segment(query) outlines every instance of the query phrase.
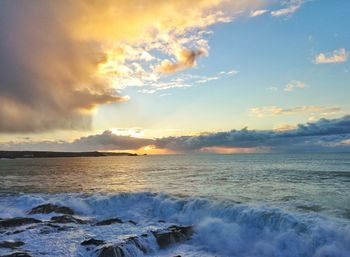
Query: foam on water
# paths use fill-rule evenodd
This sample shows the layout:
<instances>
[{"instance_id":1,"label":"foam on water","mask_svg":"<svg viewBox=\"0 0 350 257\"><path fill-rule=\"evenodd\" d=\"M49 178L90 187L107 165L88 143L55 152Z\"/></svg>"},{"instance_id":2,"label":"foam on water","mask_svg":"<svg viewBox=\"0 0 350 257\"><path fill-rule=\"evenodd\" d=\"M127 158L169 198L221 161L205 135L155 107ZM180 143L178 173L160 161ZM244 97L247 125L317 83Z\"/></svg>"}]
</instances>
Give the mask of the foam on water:
<instances>
[{"instance_id":1,"label":"foam on water","mask_svg":"<svg viewBox=\"0 0 350 257\"><path fill-rule=\"evenodd\" d=\"M75 225L76 229L61 233L48 233L44 235L32 231L11 235L0 234L0 240L21 239L26 243L26 248L38 256L86 256L79 245L82 240L91 237L115 242L129 236L142 234L153 229L161 228L173 223L193 225L195 230L192 240L167 250L158 250L155 243L148 242L152 256L173 256L177 254L188 256L286 256L344 257L350 256L350 225L349 220L325 217L315 213L301 214L287 212L280 209L263 206L255 206L226 202L221 202L200 198L178 198L163 194L145 193L124 193L120 194L51 194L17 195L0 197L0 218L27 216L30 209L40 204L47 203L53 203L71 207L80 217L100 220L105 218L118 217L126 221L133 220L137 222L137 227L127 224L98 227L93 227L85 225ZM130 249L130 256L143 256L143 253L134 249ZM55 214L30 216L43 219L47 219ZM158 223L159 219L166 220L166 224ZM53 248L54 252L49 251Z\"/></svg>"}]
</instances>

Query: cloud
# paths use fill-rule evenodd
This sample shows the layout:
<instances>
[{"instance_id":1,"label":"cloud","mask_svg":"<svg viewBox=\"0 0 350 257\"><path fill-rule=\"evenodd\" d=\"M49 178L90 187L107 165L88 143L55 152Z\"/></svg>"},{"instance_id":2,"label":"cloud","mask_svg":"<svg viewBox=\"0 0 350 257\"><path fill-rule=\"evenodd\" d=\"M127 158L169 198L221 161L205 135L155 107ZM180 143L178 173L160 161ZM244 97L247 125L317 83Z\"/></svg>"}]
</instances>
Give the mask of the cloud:
<instances>
[{"instance_id":1,"label":"cloud","mask_svg":"<svg viewBox=\"0 0 350 257\"><path fill-rule=\"evenodd\" d=\"M73 39L59 19L64 19L65 15L59 17L56 12L63 11L62 6L56 6L55 2L35 1L4 1L0 2L0 121L0 132L20 132L48 130L57 128L64 129L85 129L91 126L91 117L89 113L98 105L126 100L118 95L116 91L106 85L105 81L101 78L93 77L96 66L105 61L106 55L91 43L81 43Z\"/></svg>"},{"instance_id":2,"label":"cloud","mask_svg":"<svg viewBox=\"0 0 350 257\"><path fill-rule=\"evenodd\" d=\"M250 16L253 17L261 16L262 15L268 12L268 10L264 9L258 9L260 10L255 10L250 12Z\"/></svg>"},{"instance_id":3,"label":"cloud","mask_svg":"<svg viewBox=\"0 0 350 257\"><path fill-rule=\"evenodd\" d=\"M300 8L305 1L303 0L286 0L282 2L285 7L277 10L271 11L271 15L275 17L290 15L291 15L300 9Z\"/></svg>"},{"instance_id":4,"label":"cloud","mask_svg":"<svg viewBox=\"0 0 350 257\"><path fill-rule=\"evenodd\" d=\"M332 107L322 106L311 105L307 105L305 106L298 106L290 108L285 108L274 106L255 107L250 109L250 113L252 116L261 117L271 116L282 115L286 115L298 114L302 113L303 114L320 115L322 116L337 115L343 112L341 108L336 106Z\"/></svg>"},{"instance_id":5,"label":"cloud","mask_svg":"<svg viewBox=\"0 0 350 257\"><path fill-rule=\"evenodd\" d=\"M205 76L201 76L199 80L195 81L195 83L199 84L203 84L207 83L211 81L217 80L225 78L228 78L237 75L239 72L235 70L230 70L228 71L222 71L218 73L214 76L208 76L210 77Z\"/></svg>"},{"instance_id":6,"label":"cloud","mask_svg":"<svg viewBox=\"0 0 350 257\"><path fill-rule=\"evenodd\" d=\"M304 88L308 87L305 83L300 81L294 80L292 81L291 81L285 86L284 91L290 92L294 90L295 89L306 89Z\"/></svg>"},{"instance_id":7,"label":"cloud","mask_svg":"<svg viewBox=\"0 0 350 257\"><path fill-rule=\"evenodd\" d=\"M275 92L279 90L278 87L272 86L265 89L269 91L274 91Z\"/></svg>"},{"instance_id":8,"label":"cloud","mask_svg":"<svg viewBox=\"0 0 350 257\"><path fill-rule=\"evenodd\" d=\"M297 152L350 151L350 116L346 116L336 119L321 119L316 122L311 122L287 127L277 130L249 130L247 127L240 130L233 130L224 132L204 133L199 135L157 138L153 139L138 138L125 135L117 135L110 131L106 131L100 134L83 137L72 142L51 142L47 141L43 142L30 142L30 141L19 143L10 142L2 144L2 150L49 150L82 151L105 150L134 150L151 145L158 149L166 149L175 152L209 152L224 153L247 152Z\"/></svg>"},{"instance_id":9,"label":"cloud","mask_svg":"<svg viewBox=\"0 0 350 257\"><path fill-rule=\"evenodd\" d=\"M228 22L244 12L261 5L262 0L239 0L235 1L217 0L198 0L194 6L185 1L166 1L152 0L108 1L68 0L38 1L2 0L0 4L0 118L0 132L33 132L60 129L87 129L91 127L91 117L93 109L102 104L121 102L127 100L118 93L127 86L146 86L151 83L160 82L161 78L155 70L169 73L196 66L197 57L205 55L208 49L208 43L205 38L207 27L217 23Z\"/></svg>"},{"instance_id":10,"label":"cloud","mask_svg":"<svg viewBox=\"0 0 350 257\"><path fill-rule=\"evenodd\" d=\"M208 82L223 79L227 79L239 73L235 70L229 70L227 71L221 71L216 74L212 76L203 76L187 74L181 74L174 76L167 81L150 83L142 89L138 90L138 92L146 94L153 94L159 91L161 91L176 88L187 88L191 87L195 85L200 85L208 83Z\"/></svg>"},{"instance_id":11,"label":"cloud","mask_svg":"<svg viewBox=\"0 0 350 257\"><path fill-rule=\"evenodd\" d=\"M342 48L339 48L341 49L335 50L331 53L321 53L316 56L313 62L316 64L335 63L340 63L348 61L349 53L346 49Z\"/></svg>"},{"instance_id":12,"label":"cloud","mask_svg":"<svg viewBox=\"0 0 350 257\"><path fill-rule=\"evenodd\" d=\"M176 56L177 60L176 62L172 62L168 60L167 59L162 61L159 66L156 67L156 71L160 73L173 73L184 69L191 68L196 66L196 60L197 58L206 54L206 50L204 49L194 50L182 49L180 49Z\"/></svg>"},{"instance_id":13,"label":"cloud","mask_svg":"<svg viewBox=\"0 0 350 257\"><path fill-rule=\"evenodd\" d=\"M114 133L110 130L107 130L100 134L92 135L86 137L82 137L71 142L61 141L53 141L33 142L29 141L23 142L9 142L1 144L2 149L9 150L32 150L63 151L83 151L124 150L133 150L138 149L144 146L151 145L154 143L152 139L146 139L142 138L134 137L130 135L119 135Z\"/></svg>"},{"instance_id":14,"label":"cloud","mask_svg":"<svg viewBox=\"0 0 350 257\"><path fill-rule=\"evenodd\" d=\"M197 136L170 137L166 138L158 139L156 145L160 147L183 151L194 151L202 149L214 148L222 148L233 151L236 148L247 148L249 149L278 152L285 151L328 151L336 150L340 151L345 150L350 151L350 147L345 148L344 146L336 148L334 143L341 142L350 138L350 116L346 116L342 118L330 120L322 119L317 122L298 125L295 129L281 131L267 130L262 131L254 130L249 130L245 128L241 130L233 130L226 132L209 133ZM333 144L329 145L331 141Z\"/></svg>"}]
</instances>

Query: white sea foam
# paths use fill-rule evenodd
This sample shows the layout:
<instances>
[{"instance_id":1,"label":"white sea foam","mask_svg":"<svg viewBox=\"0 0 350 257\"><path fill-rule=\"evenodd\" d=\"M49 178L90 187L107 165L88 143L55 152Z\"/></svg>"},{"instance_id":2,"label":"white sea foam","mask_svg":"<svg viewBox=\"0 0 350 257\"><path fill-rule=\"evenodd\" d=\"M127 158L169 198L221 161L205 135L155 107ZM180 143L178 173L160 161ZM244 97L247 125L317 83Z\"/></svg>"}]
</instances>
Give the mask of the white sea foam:
<instances>
[{"instance_id":1,"label":"white sea foam","mask_svg":"<svg viewBox=\"0 0 350 257\"><path fill-rule=\"evenodd\" d=\"M131 220L138 222L137 226L127 224L98 227L93 227L86 225L75 225L76 229L63 233L55 233L41 234L37 231L25 232L13 235L0 234L0 239L22 239L27 245L23 248L32 251L35 256L83 256L90 252L84 252L79 245L82 240L91 237L116 242L128 236L137 235L155 229L165 227L172 223L193 225L195 230L192 240L167 250L158 250L154 242L148 242L151 249L151 256L172 256L179 254L186 256L255 256L326 257L350 257L350 224L349 220L326 217L315 213L303 214L290 213L277 208L272 208L264 206L253 206L196 198L177 198L162 194L144 193L126 193L124 194L61 194L53 195L45 194L5 196L0 198L0 218L26 216L30 209L40 204L49 202L70 207L81 217L100 220L105 218L118 217L126 221ZM142 252L129 248L130 256L143 256ZM54 214L30 216L48 220ZM39 252L51 253L47 255L40 255ZM165 224L157 222L165 219Z\"/></svg>"}]
</instances>

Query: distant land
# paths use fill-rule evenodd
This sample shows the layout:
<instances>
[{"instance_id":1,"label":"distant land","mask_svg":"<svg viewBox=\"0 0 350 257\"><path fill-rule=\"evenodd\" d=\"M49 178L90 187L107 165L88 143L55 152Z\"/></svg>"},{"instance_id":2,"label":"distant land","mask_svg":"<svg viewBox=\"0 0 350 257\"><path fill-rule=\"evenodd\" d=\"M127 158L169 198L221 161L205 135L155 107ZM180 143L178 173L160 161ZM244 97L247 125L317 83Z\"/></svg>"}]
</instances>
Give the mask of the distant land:
<instances>
[{"instance_id":1,"label":"distant land","mask_svg":"<svg viewBox=\"0 0 350 257\"><path fill-rule=\"evenodd\" d=\"M90 152L64 152L44 151L0 151L0 159L3 158L11 159L20 158L48 158L69 157L96 157L117 156L138 156L137 154L121 152L100 152L96 151Z\"/></svg>"}]
</instances>

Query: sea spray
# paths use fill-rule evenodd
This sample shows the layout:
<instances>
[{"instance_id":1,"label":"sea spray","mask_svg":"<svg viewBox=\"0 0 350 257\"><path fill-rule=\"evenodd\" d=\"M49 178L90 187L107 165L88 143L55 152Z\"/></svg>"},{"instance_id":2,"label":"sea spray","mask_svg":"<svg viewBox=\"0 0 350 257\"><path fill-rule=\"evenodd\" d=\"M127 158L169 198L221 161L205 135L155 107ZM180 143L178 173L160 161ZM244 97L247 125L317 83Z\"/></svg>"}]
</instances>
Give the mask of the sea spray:
<instances>
[{"instance_id":1,"label":"sea spray","mask_svg":"<svg viewBox=\"0 0 350 257\"><path fill-rule=\"evenodd\" d=\"M192 225L194 229L192 240L173 246L173 253L184 244L188 246L188 256L196 256L195 251L203 251L214 256L252 256L317 257L345 257L350 255L350 227L349 220L326 217L316 213L294 213L274 207L248 205L225 201L224 202L201 198L180 198L168 195L147 192L143 193L100 194L42 194L1 196L0 218L23 216L34 217L49 220L54 214L28 214L31 209L41 204L50 203L70 207L78 216L97 221L109 218L119 218L126 223L107 226L91 226L84 224L74 224L74 230L68 230L64 233L48 234L41 234L39 229L11 235L0 234L1 240L20 239L26 242L25 249L33 252L35 256L41 256L40 252L48 252L53 245L57 251L51 256L78 256L80 249L78 245L89 236L115 243L120 242L131 236L138 236L152 230L163 229L172 224ZM130 256L143 256L143 252L129 244L127 250ZM155 246L150 243L149 247L156 251L162 256L162 250L157 250ZM129 224L128 220L136 221L137 225ZM47 242L45 246L40 243ZM158 221L163 219L165 223Z\"/></svg>"}]
</instances>

